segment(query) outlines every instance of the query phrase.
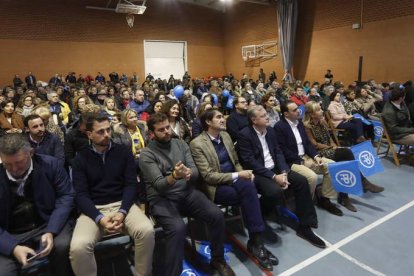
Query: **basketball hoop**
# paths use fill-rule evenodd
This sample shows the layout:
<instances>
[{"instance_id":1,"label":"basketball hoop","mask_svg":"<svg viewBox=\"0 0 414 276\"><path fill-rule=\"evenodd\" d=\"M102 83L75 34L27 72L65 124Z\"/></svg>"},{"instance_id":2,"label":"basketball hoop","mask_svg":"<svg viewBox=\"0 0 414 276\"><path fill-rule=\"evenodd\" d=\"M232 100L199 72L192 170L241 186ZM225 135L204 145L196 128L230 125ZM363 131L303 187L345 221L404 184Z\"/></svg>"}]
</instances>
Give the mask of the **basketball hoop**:
<instances>
[{"instance_id":1,"label":"basketball hoop","mask_svg":"<svg viewBox=\"0 0 414 276\"><path fill-rule=\"evenodd\" d=\"M132 14L127 14L126 16L126 20L129 27L132 28L134 24L134 15Z\"/></svg>"}]
</instances>

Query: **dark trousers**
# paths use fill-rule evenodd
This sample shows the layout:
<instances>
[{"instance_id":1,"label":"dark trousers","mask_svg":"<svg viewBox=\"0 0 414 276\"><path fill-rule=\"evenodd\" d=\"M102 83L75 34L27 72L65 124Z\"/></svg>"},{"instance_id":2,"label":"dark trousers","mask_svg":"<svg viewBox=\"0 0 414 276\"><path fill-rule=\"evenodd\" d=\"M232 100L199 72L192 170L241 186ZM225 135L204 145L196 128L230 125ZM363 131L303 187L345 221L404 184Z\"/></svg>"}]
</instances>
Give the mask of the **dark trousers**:
<instances>
[{"instance_id":1,"label":"dark trousers","mask_svg":"<svg viewBox=\"0 0 414 276\"><path fill-rule=\"evenodd\" d=\"M349 130L352 136L352 138L356 140L358 138L364 135L364 129L362 121L359 119L355 119L355 118L349 121L342 122L338 124L337 128Z\"/></svg>"},{"instance_id":2,"label":"dark trousers","mask_svg":"<svg viewBox=\"0 0 414 276\"><path fill-rule=\"evenodd\" d=\"M186 226L181 216L189 216L206 222L209 230L209 235L211 239L211 253L212 259L217 259L224 260L224 243L225 233L224 216L221 210L203 194L197 190L192 189L173 199L159 198L150 201L150 206L151 214L159 225L163 228L166 238L166 242L165 265L166 263L165 275L181 275L182 271L182 263L184 256L184 246L186 234Z\"/></svg>"},{"instance_id":3,"label":"dark trousers","mask_svg":"<svg viewBox=\"0 0 414 276\"><path fill-rule=\"evenodd\" d=\"M249 180L243 179L239 179L231 185L221 185L217 187L215 195L215 203L227 206L240 205L244 221L248 230L249 234L263 232L265 229L265 227L262 216L257 191L254 184Z\"/></svg>"},{"instance_id":4,"label":"dark trousers","mask_svg":"<svg viewBox=\"0 0 414 276\"><path fill-rule=\"evenodd\" d=\"M288 180L290 184L288 189L292 189L294 192L296 208L296 215L298 216L301 225L308 226L313 225L317 223L317 217L307 180L304 176L292 171L288 172ZM276 205L284 205L284 196L282 188L272 179L258 175L255 175L255 182L258 192L262 195L261 199L262 213L268 213L275 210Z\"/></svg>"},{"instance_id":5,"label":"dark trousers","mask_svg":"<svg viewBox=\"0 0 414 276\"><path fill-rule=\"evenodd\" d=\"M73 275L69 259L69 248L73 230L74 222L69 220L57 236L55 236L53 241L54 245L53 248L48 257L52 275L66 276ZM19 245L23 245L31 248L37 251L40 245L41 236L45 233L46 225L45 225L25 233L12 235L19 241ZM0 255L0 275L5 276L11 276L18 275L21 270L21 264L12 256Z\"/></svg>"},{"instance_id":6,"label":"dark trousers","mask_svg":"<svg viewBox=\"0 0 414 276\"><path fill-rule=\"evenodd\" d=\"M355 158L352 152L349 148L336 148L333 160L336 162L345 161L350 161L355 160ZM362 181L363 180L365 179L365 176L361 173L360 173Z\"/></svg>"}]
</instances>

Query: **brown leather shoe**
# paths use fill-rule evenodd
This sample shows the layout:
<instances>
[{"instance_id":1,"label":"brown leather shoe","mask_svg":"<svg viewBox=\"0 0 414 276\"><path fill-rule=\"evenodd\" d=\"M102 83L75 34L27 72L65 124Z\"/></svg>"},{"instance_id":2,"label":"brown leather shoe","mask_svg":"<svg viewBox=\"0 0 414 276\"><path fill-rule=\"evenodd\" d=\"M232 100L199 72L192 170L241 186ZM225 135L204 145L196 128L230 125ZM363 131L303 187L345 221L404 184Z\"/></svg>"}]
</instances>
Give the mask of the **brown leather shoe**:
<instances>
[{"instance_id":1,"label":"brown leather shoe","mask_svg":"<svg viewBox=\"0 0 414 276\"><path fill-rule=\"evenodd\" d=\"M351 203L349 198L348 195L349 194L339 193L338 198L338 203L343 206L347 209L353 212L357 212L357 210L355 206Z\"/></svg>"},{"instance_id":2,"label":"brown leather shoe","mask_svg":"<svg viewBox=\"0 0 414 276\"><path fill-rule=\"evenodd\" d=\"M212 259L210 263L210 266L216 270L219 274L221 276L235 276L235 274L234 272L228 264L223 260Z\"/></svg>"},{"instance_id":3,"label":"brown leather shoe","mask_svg":"<svg viewBox=\"0 0 414 276\"><path fill-rule=\"evenodd\" d=\"M367 179L366 178L362 180L363 187L363 191L366 192L368 191L372 193L379 193L384 191L384 187L378 186L372 183Z\"/></svg>"}]
</instances>

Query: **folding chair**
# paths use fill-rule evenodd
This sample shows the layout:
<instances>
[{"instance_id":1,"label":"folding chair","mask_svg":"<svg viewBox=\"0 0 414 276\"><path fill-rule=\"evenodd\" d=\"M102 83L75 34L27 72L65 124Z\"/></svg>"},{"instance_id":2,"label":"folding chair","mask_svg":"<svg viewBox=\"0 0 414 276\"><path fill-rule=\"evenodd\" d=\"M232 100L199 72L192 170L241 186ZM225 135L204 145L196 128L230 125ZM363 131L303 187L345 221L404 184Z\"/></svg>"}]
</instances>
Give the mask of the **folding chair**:
<instances>
[{"instance_id":1,"label":"folding chair","mask_svg":"<svg viewBox=\"0 0 414 276\"><path fill-rule=\"evenodd\" d=\"M384 119L381 116L381 121L383 128L382 136L378 143L377 150L377 155L383 154L388 155L389 151L391 151L394 161L397 167L401 166L400 165L400 162L399 157L402 150L404 146L408 146L407 145L397 144L393 142L388 132L388 130ZM382 143L386 144L386 150L382 152L380 152L380 150ZM395 144L399 146L399 149L397 153L394 147L394 143Z\"/></svg>"},{"instance_id":2,"label":"folding chair","mask_svg":"<svg viewBox=\"0 0 414 276\"><path fill-rule=\"evenodd\" d=\"M346 133L346 130L344 129L336 128L332 120L332 115L331 117L330 111L325 111L324 116L325 114L325 118L328 124L328 129L332 134L333 138L335 142L338 146L342 146L341 145L339 138L340 133L342 137L344 137Z\"/></svg>"}]
</instances>

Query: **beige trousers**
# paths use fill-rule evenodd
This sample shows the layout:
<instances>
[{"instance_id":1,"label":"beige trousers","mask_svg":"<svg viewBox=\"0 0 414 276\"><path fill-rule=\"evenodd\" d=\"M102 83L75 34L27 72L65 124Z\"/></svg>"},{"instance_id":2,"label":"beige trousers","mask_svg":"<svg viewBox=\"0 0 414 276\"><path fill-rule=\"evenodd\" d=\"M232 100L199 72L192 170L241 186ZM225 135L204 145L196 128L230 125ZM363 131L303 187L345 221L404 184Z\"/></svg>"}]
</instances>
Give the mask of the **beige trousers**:
<instances>
[{"instance_id":1,"label":"beige trousers","mask_svg":"<svg viewBox=\"0 0 414 276\"><path fill-rule=\"evenodd\" d=\"M93 276L97 275L97 267L94 255L94 249L95 245L102 237L105 233L102 227L96 224L92 219L82 213L77 221L73 234L70 247L70 258L72 267L76 276ZM154 246L154 233L153 224L137 206L133 204L125 218L124 225L122 232L129 235L134 239L135 247L135 267L136 275L151 275L152 269L152 258ZM116 213L121 206L121 202L117 202L106 205L96 205L97 209L104 215L108 215Z\"/></svg>"},{"instance_id":2,"label":"beige trousers","mask_svg":"<svg viewBox=\"0 0 414 276\"><path fill-rule=\"evenodd\" d=\"M315 161L311 158L306 155L303 157L304 165L292 164L291 170L296 172L307 178L309 184L312 197L313 199L315 189L317 184L317 178L318 180L317 174L323 174L322 191L322 196L333 199L337 197L337 194L332 185L328 171L327 163L335 162L333 160L326 158L322 157L322 162L323 160L324 165L318 166Z\"/></svg>"}]
</instances>

